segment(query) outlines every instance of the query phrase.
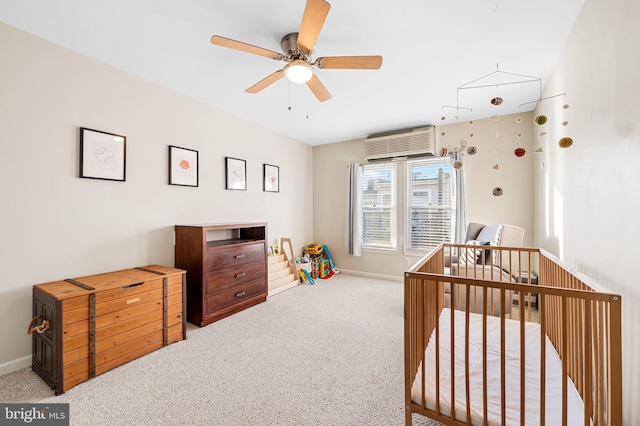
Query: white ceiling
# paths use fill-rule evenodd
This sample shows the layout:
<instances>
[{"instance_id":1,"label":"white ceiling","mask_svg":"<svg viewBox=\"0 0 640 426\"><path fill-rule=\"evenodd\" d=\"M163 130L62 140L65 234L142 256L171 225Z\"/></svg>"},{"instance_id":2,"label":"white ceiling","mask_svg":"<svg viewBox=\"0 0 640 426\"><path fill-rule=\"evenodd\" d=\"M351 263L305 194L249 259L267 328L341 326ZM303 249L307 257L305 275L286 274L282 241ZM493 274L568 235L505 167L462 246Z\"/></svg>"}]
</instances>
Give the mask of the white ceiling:
<instances>
[{"instance_id":1,"label":"white ceiling","mask_svg":"<svg viewBox=\"0 0 640 426\"><path fill-rule=\"evenodd\" d=\"M163 86L167 87L311 145L317 145L354 139L377 133L432 124L436 125L532 110L540 93L540 80L543 88L585 0L395 0L330 0L331 8L312 56L383 55L383 64L380 70L315 70L334 98L320 104L305 85L294 85L283 79L255 95L244 93L245 89L282 67L286 63L210 44L210 37L215 34L280 52L280 40L285 34L298 31L306 0L19 0L0 0L1 21ZM503 105L493 106L490 101L495 95L504 98ZM471 86L491 85L485 88L457 89L477 79ZM519 83L528 79L510 73L533 77L533 82Z\"/></svg>"}]
</instances>

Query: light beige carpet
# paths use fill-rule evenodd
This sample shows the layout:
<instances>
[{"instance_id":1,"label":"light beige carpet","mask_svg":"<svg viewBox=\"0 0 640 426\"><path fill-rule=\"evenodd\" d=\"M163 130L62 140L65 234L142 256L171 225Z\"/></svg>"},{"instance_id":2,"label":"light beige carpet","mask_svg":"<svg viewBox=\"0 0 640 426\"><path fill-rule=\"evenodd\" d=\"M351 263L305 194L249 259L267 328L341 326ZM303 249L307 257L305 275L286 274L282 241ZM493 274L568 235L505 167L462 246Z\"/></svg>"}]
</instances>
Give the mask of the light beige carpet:
<instances>
[{"instance_id":1,"label":"light beige carpet","mask_svg":"<svg viewBox=\"0 0 640 426\"><path fill-rule=\"evenodd\" d=\"M203 328L188 325L187 340L170 345L94 378L57 397L34 372L26 369L0 377L0 402L70 402L71 425L134 425L151 424L174 425L404 425L403 283L351 276L341 274L326 280L317 280L315 285L302 285L283 292L254 307ZM414 426L440 424L414 414Z\"/></svg>"}]
</instances>

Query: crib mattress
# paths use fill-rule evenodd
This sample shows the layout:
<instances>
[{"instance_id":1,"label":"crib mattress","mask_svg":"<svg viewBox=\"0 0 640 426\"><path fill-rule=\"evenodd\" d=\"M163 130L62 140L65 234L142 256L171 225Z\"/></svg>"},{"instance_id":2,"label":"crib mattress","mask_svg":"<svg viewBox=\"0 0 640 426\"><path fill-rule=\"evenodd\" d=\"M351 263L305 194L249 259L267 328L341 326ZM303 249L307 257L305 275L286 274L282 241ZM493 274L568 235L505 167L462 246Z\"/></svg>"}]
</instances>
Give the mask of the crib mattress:
<instances>
[{"instance_id":1,"label":"crib mattress","mask_svg":"<svg viewBox=\"0 0 640 426\"><path fill-rule=\"evenodd\" d=\"M538 425L540 417L540 326L536 323L525 323L525 420L527 425ZM506 425L520 425L520 321L506 319L506 411ZM500 329L500 321L498 317L487 316L487 404L489 425L501 425ZM470 399L472 424L483 425L482 315L471 313L470 317L469 372ZM545 411L546 425L562 424L562 367L559 355L546 336L546 386ZM439 319L440 355L440 413L446 416L451 416L451 331L451 310L444 308ZM465 356L465 315L463 311L454 310L455 334L455 419L466 422ZM427 409L435 410L435 370L435 330L425 351L425 389ZM567 378L568 410L568 425L584 425L584 405L572 381ZM422 404L422 387L420 383L422 373L420 365L412 386L412 402Z\"/></svg>"}]
</instances>

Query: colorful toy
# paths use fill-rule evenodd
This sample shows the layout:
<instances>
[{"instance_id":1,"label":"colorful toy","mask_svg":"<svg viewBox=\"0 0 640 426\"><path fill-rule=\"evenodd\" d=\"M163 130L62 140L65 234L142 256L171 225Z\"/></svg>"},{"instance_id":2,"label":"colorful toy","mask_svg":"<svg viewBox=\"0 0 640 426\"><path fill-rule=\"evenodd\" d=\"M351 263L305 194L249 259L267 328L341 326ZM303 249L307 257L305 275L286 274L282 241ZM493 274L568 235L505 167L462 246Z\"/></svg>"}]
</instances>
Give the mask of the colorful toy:
<instances>
[{"instance_id":1,"label":"colorful toy","mask_svg":"<svg viewBox=\"0 0 640 426\"><path fill-rule=\"evenodd\" d=\"M306 245L304 248L304 252L305 254L309 254L311 256L317 256L321 254L323 250L323 246L316 244L309 244L311 245Z\"/></svg>"},{"instance_id":2,"label":"colorful toy","mask_svg":"<svg viewBox=\"0 0 640 426\"><path fill-rule=\"evenodd\" d=\"M334 264L332 258L326 245L322 245L322 249L323 249L327 259L329 261L330 267L333 271L334 267Z\"/></svg>"},{"instance_id":3,"label":"colorful toy","mask_svg":"<svg viewBox=\"0 0 640 426\"><path fill-rule=\"evenodd\" d=\"M302 271L309 281L310 284L313 285L315 284L315 282L314 280L306 269L302 269L301 271Z\"/></svg>"}]
</instances>

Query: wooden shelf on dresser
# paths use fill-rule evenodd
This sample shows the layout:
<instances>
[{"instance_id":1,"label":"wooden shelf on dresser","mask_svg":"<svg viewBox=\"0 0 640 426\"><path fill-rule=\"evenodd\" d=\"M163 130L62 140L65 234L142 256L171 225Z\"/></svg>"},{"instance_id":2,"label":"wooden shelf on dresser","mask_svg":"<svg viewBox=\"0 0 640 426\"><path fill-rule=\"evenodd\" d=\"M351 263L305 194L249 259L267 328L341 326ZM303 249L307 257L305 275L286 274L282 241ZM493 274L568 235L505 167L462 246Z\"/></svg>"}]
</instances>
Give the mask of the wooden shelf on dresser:
<instances>
[{"instance_id":1,"label":"wooden shelf on dresser","mask_svg":"<svg viewBox=\"0 0 640 426\"><path fill-rule=\"evenodd\" d=\"M262 222L256 223L240 223L181 225L175 225L175 263L176 267L187 271L187 321L201 327L265 301L267 297L267 258L266 254L267 224Z\"/></svg>"}]
</instances>

